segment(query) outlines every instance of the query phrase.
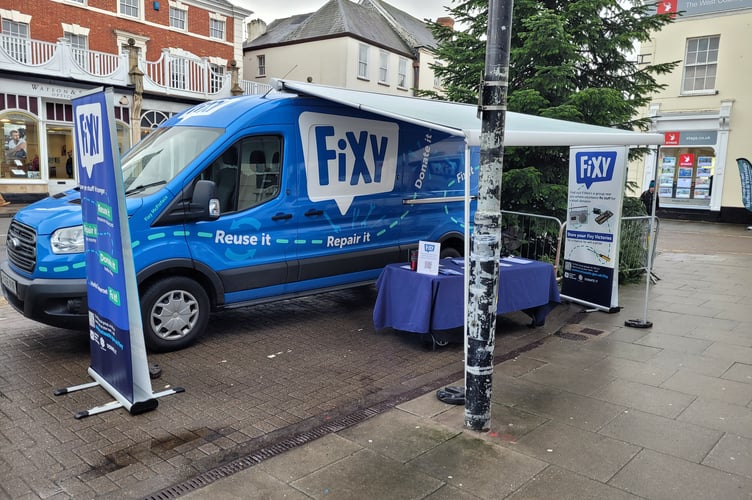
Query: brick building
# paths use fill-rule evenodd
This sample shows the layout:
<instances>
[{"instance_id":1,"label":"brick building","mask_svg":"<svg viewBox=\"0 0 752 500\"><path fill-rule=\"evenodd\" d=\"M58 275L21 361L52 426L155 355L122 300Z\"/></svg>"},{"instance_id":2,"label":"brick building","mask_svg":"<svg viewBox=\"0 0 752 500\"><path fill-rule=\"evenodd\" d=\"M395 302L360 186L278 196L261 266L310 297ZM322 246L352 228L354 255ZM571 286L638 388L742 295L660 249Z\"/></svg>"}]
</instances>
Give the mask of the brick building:
<instances>
[{"instance_id":1,"label":"brick building","mask_svg":"<svg viewBox=\"0 0 752 500\"><path fill-rule=\"evenodd\" d=\"M236 93L253 93L258 87L237 78L242 72L243 20L252 13L225 0L29 0L22 1L0 0L0 125L3 133L4 149L0 166L0 191L9 199L34 198L66 189L76 184L76 170L66 163L74 150L71 99L83 91L102 86L112 87L115 95L118 138L122 150L127 149L144 134L173 114L195 103ZM10 154L8 146L15 136L24 141L26 151Z\"/></svg>"}]
</instances>

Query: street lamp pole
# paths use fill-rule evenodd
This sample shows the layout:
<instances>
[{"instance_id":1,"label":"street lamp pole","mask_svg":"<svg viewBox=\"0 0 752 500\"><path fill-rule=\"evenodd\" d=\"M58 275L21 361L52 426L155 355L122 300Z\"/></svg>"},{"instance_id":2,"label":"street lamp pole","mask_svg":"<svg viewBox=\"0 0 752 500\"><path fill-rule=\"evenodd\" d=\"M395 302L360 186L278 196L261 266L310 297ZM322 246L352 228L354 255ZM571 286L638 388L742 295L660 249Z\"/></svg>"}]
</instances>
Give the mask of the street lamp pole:
<instances>
[{"instance_id":1,"label":"street lamp pole","mask_svg":"<svg viewBox=\"0 0 752 500\"><path fill-rule=\"evenodd\" d=\"M503 159L503 144L509 76L509 64L513 0L489 0L489 4L485 69L480 95L479 113L482 119L478 204L474 219L474 233L470 259L468 321L465 385L465 425L473 430L487 431L490 426L492 385L498 287L501 232L500 226L501 218L500 199Z\"/></svg>"}]
</instances>

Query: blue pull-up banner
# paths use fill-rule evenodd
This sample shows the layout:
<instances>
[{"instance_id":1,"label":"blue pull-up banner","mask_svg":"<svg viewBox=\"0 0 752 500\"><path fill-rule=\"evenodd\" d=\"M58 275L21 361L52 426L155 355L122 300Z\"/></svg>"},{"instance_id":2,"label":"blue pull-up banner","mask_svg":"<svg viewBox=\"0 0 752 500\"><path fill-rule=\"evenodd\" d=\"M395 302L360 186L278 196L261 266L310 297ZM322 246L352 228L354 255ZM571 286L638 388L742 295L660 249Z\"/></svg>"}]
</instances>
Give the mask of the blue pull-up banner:
<instances>
[{"instance_id":1,"label":"blue pull-up banner","mask_svg":"<svg viewBox=\"0 0 752 500\"><path fill-rule=\"evenodd\" d=\"M91 358L90 375L133 413L149 410L157 406L152 393L142 328L138 295L116 132L112 91L100 89L73 99L74 123L81 195L86 262Z\"/></svg>"}]
</instances>

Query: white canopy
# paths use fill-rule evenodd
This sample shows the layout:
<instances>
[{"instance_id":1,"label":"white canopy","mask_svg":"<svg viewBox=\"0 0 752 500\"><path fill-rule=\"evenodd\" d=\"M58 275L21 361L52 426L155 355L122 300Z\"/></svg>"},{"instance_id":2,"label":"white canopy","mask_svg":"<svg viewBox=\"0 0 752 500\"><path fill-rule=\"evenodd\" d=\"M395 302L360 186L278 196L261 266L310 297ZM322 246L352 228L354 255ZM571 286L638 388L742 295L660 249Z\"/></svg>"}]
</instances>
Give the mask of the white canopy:
<instances>
[{"instance_id":1,"label":"white canopy","mask_svg":"<svg viewBox=\"0 0 752 500\"><path fill-rule=\"evenodd\" d=\"M277 90L313 96L377 114L444 131L453 135L465 136L470 145L480 146L481 119L477 115L477 106L458 103L384 94L285 80L274 80L273 85ZM664 140L663 134L638 132L584 124L512 112L507 112L504 133L504 146L625 146L662 145Z\"/></svg>"}]
</instances>

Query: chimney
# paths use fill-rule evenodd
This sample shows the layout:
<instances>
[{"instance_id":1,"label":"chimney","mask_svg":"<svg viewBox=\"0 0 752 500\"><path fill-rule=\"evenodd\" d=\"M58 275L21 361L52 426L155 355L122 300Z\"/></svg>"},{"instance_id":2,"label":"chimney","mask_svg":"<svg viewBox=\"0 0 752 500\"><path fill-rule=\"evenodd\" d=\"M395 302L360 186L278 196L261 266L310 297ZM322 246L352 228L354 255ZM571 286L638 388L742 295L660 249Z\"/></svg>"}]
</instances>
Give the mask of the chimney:
<instances>
[{"instance_id":1,"label":"chimney","mask_svg":"<svg viewBox=\"0 0 752 500\"><path fill-rule=\"evenodd\" d=\"M455 22L451 17L440 17L436 20L437 24L453 29Z\"/></svg>"},{"instance_id":2,"label":"chimney","mask_svg":"<svg viewBox=\"0 0 752 500\"><path fill-rule=\"evenodd\" d=\"M263 20L259 19L254 19L247 23L247 41L249 42L257 38L265 33L267 28L267 24Z\"/></svg>"}]
</instances>

